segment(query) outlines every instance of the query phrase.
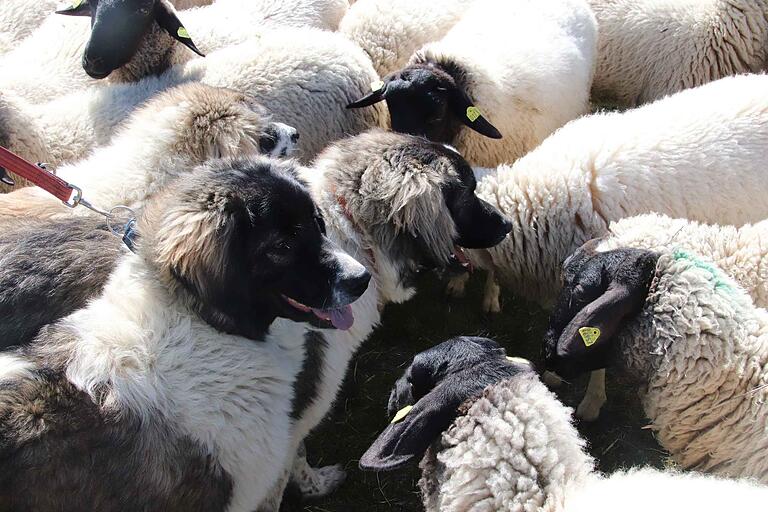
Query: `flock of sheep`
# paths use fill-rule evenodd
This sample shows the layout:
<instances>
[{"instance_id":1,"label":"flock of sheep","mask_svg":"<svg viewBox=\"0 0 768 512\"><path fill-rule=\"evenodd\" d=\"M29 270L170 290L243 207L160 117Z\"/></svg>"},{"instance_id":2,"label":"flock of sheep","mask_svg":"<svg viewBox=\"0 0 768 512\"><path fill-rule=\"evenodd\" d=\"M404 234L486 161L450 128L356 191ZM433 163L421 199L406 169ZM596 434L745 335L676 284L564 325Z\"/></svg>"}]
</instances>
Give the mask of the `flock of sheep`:
<instances>
[{"instance_id":1,"label":"flock of sheep","mask_svg":"<svg viewBox=\"0 0 768 512\"><path fill-rule=\"evenodd\" d=\"M768 322L768 75L768 0L75 0L63 8L56 0L5 0L0 8L0 145L30 162L42 162L101 209L123 206L136 217L137 240L115 237L103 217L85 208L70 208L12 171L0 169L0 431L0 510L182 510L277 511L291 482L307 497L326 496L345 478L339 467L311 468L302 441L331 409L354 353L379 322L384 305L412 298L416 273L424 266L443 271L448 296L462 297L473 268L486 271L482 310L501 315L500 288L553 309L539 363L515 359L489 338L457 337L416 355L389 398L390 424L359 461L362 468L384 472L421 459L423 504L428 511L722 510L730 507L759 508L768 493ZM547 387L591 371L589 387L574 415L595 421L606 399L606 366L639 383L645 415L679 470L632 469L610 475L598 474L568 410ZM277 243L282 221L293 216L317 221L318 236ZM324 271L330 272L324 299L303 290ZM601 103L620 110L591 112Z\"/></svg>"}]
</instances>

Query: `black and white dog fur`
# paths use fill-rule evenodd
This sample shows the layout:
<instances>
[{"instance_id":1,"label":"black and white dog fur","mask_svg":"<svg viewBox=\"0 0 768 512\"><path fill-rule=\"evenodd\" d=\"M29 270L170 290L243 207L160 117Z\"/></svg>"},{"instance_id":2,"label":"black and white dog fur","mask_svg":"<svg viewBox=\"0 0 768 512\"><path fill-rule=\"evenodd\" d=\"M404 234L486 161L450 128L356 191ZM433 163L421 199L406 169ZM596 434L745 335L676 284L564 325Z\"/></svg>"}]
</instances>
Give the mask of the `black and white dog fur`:
<instances>
[{"instance_id":1,"label":"black and white dog fur","mask_svg":"<svg viewBox=\"0 0 768 512\"><path fill-rule=\"evenodd\" d=\"M305 320L329 328L324 319L335 307L343 309L364 292L371 277L364 267L339 249L325 236L322 217L305 188L292 175L295 164L264 159L211 163L177 181L148 205L138 224L138 252L122 256L101 293L84 308L45 328L30 345L0 355L0 510L28 511L254 511L276 482L292 448L296 403L295 388L306 354L324 341L318 331L310 331Z\"/></svg>"},{"instance_id":2,"label":"black and white dog fur","mask_svg":"<svg viewBox=\"0 0 768 512\"><path fill-rule=\"evenodd\" d=\"M364 263L373 277L367 291L351 306L354 322L349 330L334 330L281 319L252 326L237 323L253 316L252 295L261 296L264 288L250 288L244 279L228 282L205 298L225 301L235 309L225 317L241 319L222 321L218 311L199 310L199 315L214 328L202 327L209 342L233 330L252 338L262 334L263 341L251 344L255 352L247 357L227 352L234 357L213 380L241 379L245 382L260 381L252 388L239 390L235 406L226 401L228 394L209 383L212 393L191 414L184 426L209 443L206 448L216 447L211 431L199 435L214 420L219 428L240 421L260 422L255 431L240 431L239 448L228 455L236 458L242 465L221 464L229 483L227 507L207 503L203 508L213 510L276 510L291 472L304 493L317 496L331 492L345 477L339 467L309 468L301 450L301 442L328 412L344 377L349 360L380 320L380 312L385 303L406 301L414 294L414 277L421 268L446 268L454 255L463 261L460 246L471 248L492 247L506 236L510 226L498 212L474 196L475 179L470 167L456 152L421 138L376 130L338 143L319 156L314 167L297 171L308 185L328 228L328 238ZM37 361L50 356L36 356L54 331L91 311L105 300L103 296L89 307L44 332L33 347L5 361L9 375L36 373ZM78 389L102 389L105 371L115 371L115 363L93 362L64 371L78 379L70 382ZM129 397L136 410L146 414L159 408L166 393L149 390L129 381L130 387L118 394ZM119 327L124 321L120 296L115 306L101 313L105 326L131 332L137 328ZM113 284L126 271L126 256L104 291L131 294L134 288L124 281ZM156 367L132 352L124 355L127 364L143 374L142 383ZM284 311L285 302L278 301L279 316L306 315L293 320L308 320L314 316L301 306L293 312ZM184 233L183 240L200 240L193 225L170 223ZM194 259L203 261L214 254L212 244L196 251ZM147 226L142 231L142 246L162 247L147 234ZM309 263L300 258L287 261L298 273ZM183 358L192 367L211 363L192 359L190 353ZM230 265L245 274L237 259L229 257ZM185 374L184 381L196 388L194 379ZM259 361L253 369L244 366L248 360ZM224 411L218 418L210 408ZM208 488L206 496L219 490ZM284 205L292 210L293 200Z\"/></svg>"}]
</instances>

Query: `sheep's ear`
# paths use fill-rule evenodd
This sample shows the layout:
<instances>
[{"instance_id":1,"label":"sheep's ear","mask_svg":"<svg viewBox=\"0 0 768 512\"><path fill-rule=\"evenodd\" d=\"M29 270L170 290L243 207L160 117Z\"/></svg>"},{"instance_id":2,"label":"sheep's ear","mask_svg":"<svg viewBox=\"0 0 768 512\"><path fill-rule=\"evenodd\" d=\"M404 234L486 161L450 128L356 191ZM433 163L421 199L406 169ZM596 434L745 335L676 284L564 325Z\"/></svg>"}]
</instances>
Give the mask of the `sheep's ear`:
<instances>
[{"instance_id":1,"label":"sheep's ear","mask_svg":"<svg viewBox=\"0 0 768 512\"><path fill-rule=\"evenodd\" d=\"M440 387L425 396L414 405L400 410L395 416L394 420L379 436L360 459L359 465L362 470L371 471L391 471L404 466L414 459L420 458L443 431L448 428L457 415L457 409L460 404L444 393L437 392Z\"/></svg>"},{"instance_id":2,"label":"sheep's ear","mask_svg":"<svg viewBox=\"0 0 768 512\"><path fill-rule=\"evenodd\" d=\"M482 114L478 108L474 105L466 93L460 90L455 90L451 96L450 104L453 112L463 124L484 136L494 139L501 139L502 135Z\"/></svg>"},{"instance_id":3,"label":"sheep's ear","mask_svg":"<svg viewBox=\"0 0 768 512\"><path fill-rule=\"evenodd\" d=\"M384 81L372 83L372 92L356 101L347 105L347 109L361 108L370 106L386 99L386 95L387 87Z\"/></svg>"},{"instance_id":4,"label":"sheep's ear","mask_svg":"<svg viewBox=\"0 0 768 512\"><path fill-rule=\"evenodd\" d=\"M186 29L182 24L171 7L165 1L158 1L155 5L155 19L159 26L168 32L171 36L197 54L203 57L205 56L195 45Z\"/></svg>"},{"instance_id":5,"label":"sheep's ear","mask_svg":"<svg viewBox=\"0 0 768 512\"><path fill-rule=\"evenodd\" d=\"M73 16L91 16L92 14L90 6L88 0L73 0L69 6L56 10L55 13L58 14Z\"/></svg>"}]
</instances>

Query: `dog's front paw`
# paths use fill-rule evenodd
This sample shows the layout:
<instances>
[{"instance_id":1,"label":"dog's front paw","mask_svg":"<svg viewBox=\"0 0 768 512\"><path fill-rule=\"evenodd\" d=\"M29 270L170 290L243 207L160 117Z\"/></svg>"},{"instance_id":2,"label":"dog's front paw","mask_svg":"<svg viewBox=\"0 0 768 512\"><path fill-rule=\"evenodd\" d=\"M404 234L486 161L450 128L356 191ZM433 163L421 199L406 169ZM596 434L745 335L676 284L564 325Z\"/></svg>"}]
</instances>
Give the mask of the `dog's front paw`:
<instances>
[{"instance_id":1,"label":"dog's front paw","mask_svg":"<svg viewBox=\"0 0 768 512\"><path fill-rule=\"evenodd\" d=\"M339 488L346 478L346 473L342 468L340 464L316 468L308 467L300 476L297 482L303 496L307 498L319 498L327 496Z\"/></svg>"}]
</instances>

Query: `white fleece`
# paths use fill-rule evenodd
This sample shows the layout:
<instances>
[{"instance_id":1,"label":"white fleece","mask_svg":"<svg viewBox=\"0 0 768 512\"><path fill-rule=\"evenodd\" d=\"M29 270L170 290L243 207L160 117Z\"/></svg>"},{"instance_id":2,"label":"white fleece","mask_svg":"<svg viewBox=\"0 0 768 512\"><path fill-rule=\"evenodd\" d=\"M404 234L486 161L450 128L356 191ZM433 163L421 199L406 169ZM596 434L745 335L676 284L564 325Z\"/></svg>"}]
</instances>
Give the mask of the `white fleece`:
<instances>
[{"instance_id":1,"label":"white fleece","mask_svg":"<svg viewBox=\"0 0 768 512\"><path fill-rule=\"evenodd\" d=\"M461 128L454 144L471 165L494 166L516 160L538 145L544 138L569 121L587 112L596 56L597 26L594 17L584 0L478 0L473 3L461 19L441 40L427 45L415 53L409 63L428 62L456 63L466 72L467 92L483 114L504 136L499 140L487 138L466 127Z\"/></svg>"},{"instance_id":2,"label":"white fleece","mask_svg":"<svg viewBox=\"0 0 768 512\"><path fill-rule=\"evenodd\" d=\"M593 90L593 94L599 98L629 106L633 106L654 100L683 89L694 87L730 75L765 71L768 60L768 2L764 0L588 0L600 26L598 60Z\"/></svg>"}]
</instances>

